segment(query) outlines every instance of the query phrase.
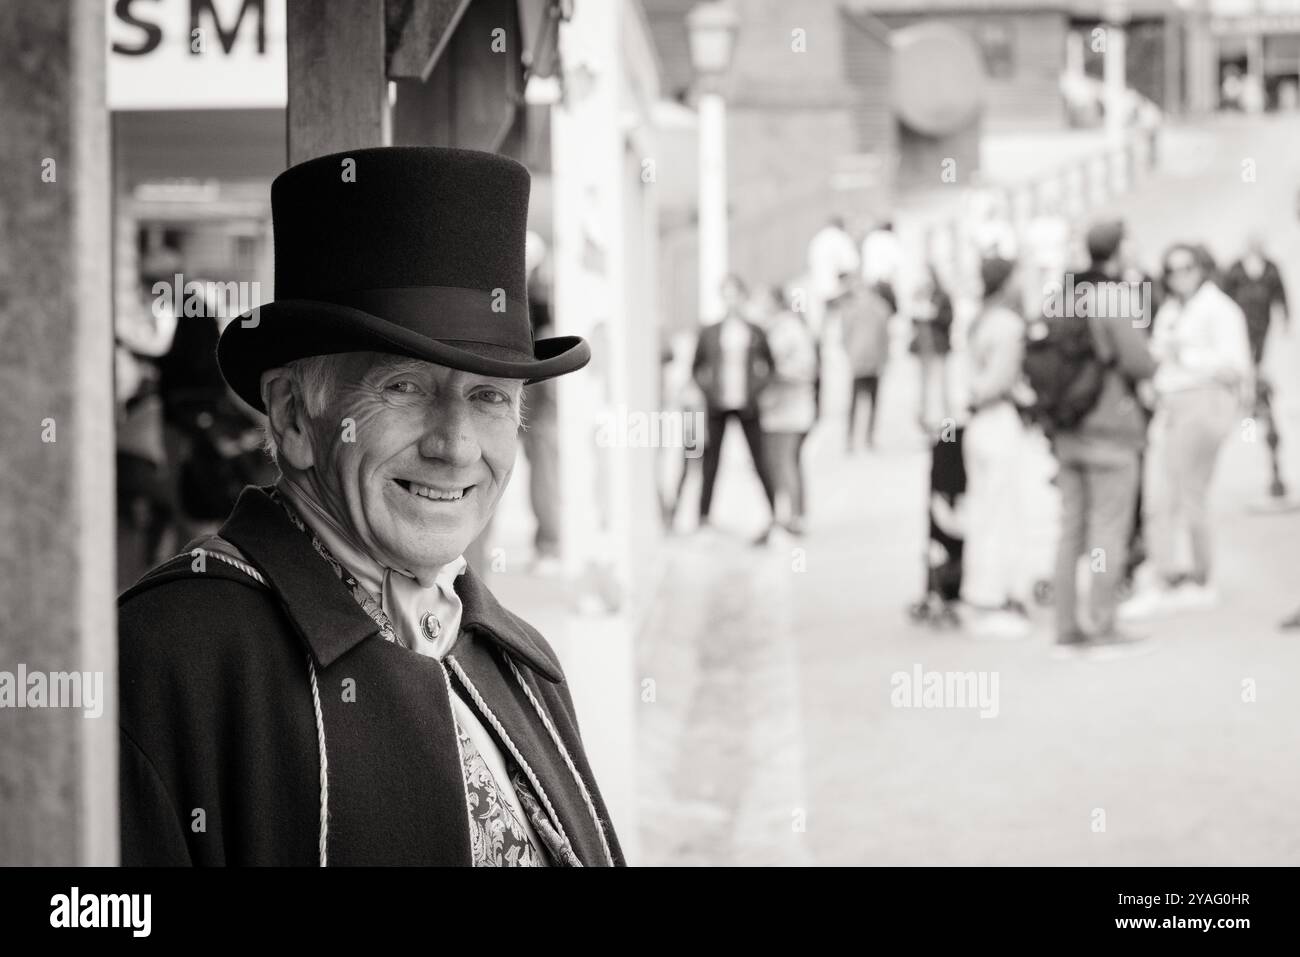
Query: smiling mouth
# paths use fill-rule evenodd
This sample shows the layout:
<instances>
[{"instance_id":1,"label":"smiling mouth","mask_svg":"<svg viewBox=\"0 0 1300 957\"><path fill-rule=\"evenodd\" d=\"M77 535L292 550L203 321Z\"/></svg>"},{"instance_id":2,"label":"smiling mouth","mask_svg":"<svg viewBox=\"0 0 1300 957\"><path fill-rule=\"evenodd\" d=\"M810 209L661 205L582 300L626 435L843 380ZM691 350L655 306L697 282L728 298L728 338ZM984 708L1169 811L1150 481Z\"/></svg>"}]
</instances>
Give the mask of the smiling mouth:
<instances>
[{"instance_id":1,"label":"smiling mouth","mask_svg":"<svg viewBox=\"0 0 1300 957\"><path fill-rule=\"evenodd\" d=\"M431 501L454 502L462 499L473 490L475 486L460 487L452 489L441 489L402 479L394 479L395 483L412 495Z\"/></svg>"}]
</instances>

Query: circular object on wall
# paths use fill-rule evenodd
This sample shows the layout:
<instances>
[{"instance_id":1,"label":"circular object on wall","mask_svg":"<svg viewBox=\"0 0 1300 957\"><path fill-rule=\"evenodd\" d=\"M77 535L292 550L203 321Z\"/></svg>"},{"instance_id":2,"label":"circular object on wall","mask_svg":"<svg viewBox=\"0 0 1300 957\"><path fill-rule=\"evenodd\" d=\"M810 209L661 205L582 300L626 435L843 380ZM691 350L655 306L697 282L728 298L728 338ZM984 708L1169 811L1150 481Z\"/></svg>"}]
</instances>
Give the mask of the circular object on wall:
<instances>
[{"instance_id":1,"label":"circular object on wall","mask_svg":"<svg viewBox=\"0 0 1300 957\"><path fill-rule=\"evenodd\" d=\"M985 94L985 70L979 47L968 34L951 25L939 23L922 23L894 31L892 43L892 106L899 120L918 133L934 137L949 135L965 127L975 120L983 106Z\"/></svg>"}]
</instances>

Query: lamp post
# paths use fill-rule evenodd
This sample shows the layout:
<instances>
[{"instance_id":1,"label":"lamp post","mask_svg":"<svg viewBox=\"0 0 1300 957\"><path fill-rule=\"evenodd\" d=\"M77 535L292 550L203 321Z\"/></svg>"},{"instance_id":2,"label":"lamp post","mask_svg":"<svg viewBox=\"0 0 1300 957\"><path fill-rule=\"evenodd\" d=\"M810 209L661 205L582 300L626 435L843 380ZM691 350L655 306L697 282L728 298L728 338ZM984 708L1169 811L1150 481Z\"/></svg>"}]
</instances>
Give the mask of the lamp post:
<instances>
[{"instance_id":1,"label":"lamp post","mask_svg":"<svg viewBox=\"0 0 1300 957\"><path fill-rule=\"evenodd\" d=\"M692 63L698 78L698 147L699 151L698 192L699 314L701 322L711 322L722 318L721 286L728 269L727 178L726 149L726 111L719 81L730 65L738 23L737 13L726 0L707 0L693 7L686 17Z\"/></svg>"},{"instance_id":2,"label":"lamp post","mask_svg":"<svg viewBox=\"0 0 1300 957\"><path fill-rule=\"evenodd\" d=\"M1110 138L1115 141L1122 140L1126 126L1127 87L1126 66L1126 30L1130 17L1126 0L1106 0L1102 10L1106 21L1106 43L1103 56L1103 77L1105 125Z\"/></svg>"}]
</instances>

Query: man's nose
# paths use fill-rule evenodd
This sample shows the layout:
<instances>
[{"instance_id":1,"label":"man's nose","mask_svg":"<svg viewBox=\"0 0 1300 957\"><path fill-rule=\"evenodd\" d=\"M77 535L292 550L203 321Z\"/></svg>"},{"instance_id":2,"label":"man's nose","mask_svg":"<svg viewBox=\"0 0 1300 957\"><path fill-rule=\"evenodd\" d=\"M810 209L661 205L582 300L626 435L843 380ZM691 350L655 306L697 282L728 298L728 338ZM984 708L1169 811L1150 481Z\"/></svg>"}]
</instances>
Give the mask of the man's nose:
<instances>
[{"instance_id":1,"label":"man's nose","mask_svg":"<svg viewBox=\"0 0 1300 957\"><path fill-rule=\"evenodd\" d=\"M440 460L455 466L467 466L476 461L480 454L480 448L474 432L470 411L456 403L440 404L429 412L427 425L418 447L422 457Z\"/></svg>"}]
</instances>

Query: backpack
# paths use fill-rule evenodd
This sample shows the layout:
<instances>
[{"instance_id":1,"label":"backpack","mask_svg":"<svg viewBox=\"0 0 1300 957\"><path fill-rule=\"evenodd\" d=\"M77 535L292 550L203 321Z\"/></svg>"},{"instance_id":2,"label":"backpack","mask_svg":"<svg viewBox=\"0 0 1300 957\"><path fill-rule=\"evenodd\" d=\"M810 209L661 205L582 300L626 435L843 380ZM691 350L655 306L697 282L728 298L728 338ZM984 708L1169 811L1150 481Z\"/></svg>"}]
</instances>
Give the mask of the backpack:
<instances>
[{"instance_id":1,"label":"backpack","mask_svg":"<svg viewBox=\"0 0 1300 957\"><path fill-rule=\"evenodd\" d=\"M1081 317L1041 317L1029 324L1022 367L1025 380L1034 393L1034 398L1027 411L1030 417L1048 434L1075 429L1098 403L1103 389L1108 365L1098 355L1088 320Z\"/></svg>"}]
</instances>

